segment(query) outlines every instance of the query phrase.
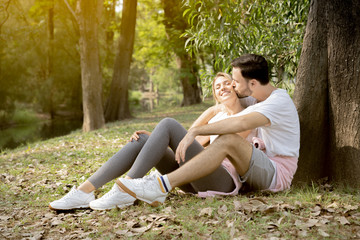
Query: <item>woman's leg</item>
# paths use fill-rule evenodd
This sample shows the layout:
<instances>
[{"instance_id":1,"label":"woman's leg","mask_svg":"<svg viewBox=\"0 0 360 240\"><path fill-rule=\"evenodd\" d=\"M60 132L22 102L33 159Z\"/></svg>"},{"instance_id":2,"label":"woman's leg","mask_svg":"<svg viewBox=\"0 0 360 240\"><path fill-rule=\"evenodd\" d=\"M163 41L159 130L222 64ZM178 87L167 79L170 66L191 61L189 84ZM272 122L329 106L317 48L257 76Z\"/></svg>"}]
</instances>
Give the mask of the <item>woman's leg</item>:
<instances>
[{"instance_id":1,"label":"woman's leg","mask_svg":"<svg viewBox=\"0 0 360 240\"><path fill-rule=\"evenodd\" d=\"M149 136L145 134L140 134L138 141L132 140L134 141L128 143L119 151L114 155L106 162L90 177L88 179L85 183L88 182L94 187L93 191L94 190L99 188L108 182L122 175L131 168L137 156L146 142L148 140ZM82 190L81 188L83 185L78 188Z\"/></svg>"},{"instance_id":2,"label":"woman's leg","mask_svg":"<svg viewBox=\"0 0 360 240\"><path fill-rule=\"evenodd\" d=\"M175 120L170 118L165 118L158 124L141 150L127 175L131 178L141 178L154 166L160 167L159 165L165 164L165 160L170 160L167 158L163 158L169 146L175 152L178 145L187 132L183 126ZM235 187L233 180L228 172L222 167L220 167L211 174L195 182L191 183L196 192L210 190L226 192L231 192ZM186 152L186 161L188 161L204 149L196 140L194 143L190 145ZM174 165L173 164L169 172L174 170ZM166 168L161 173L166 173Z\"/></svg>"},{"instance_id":3,"label":"woman's leg","mask_svg":"<svg viewBox=\"0 0 360 240\"><path fill-rule=\"evenodd\" d=\"M152 168L158 164L163 157L169 147L175 152L178 145L187 132L185 128L179 123L175 120L170 118L165 118L159 122L159 123L155 128L138 155L134 163L131 168L127 174L131 178L141 178ZM190 145L186 153L186 158L190 159L197 154L203 150L203 147L196 141Z\"/></svg>"},{"instance_id":4,"label":"woman's leg","mask_svg":"<svg viewBox=\"0 0 360 240\"><path fill-rule=\"evenodd\" d=\"M175 161L175 155L173 151L169 148L168 147L163 157L158 163L155 167L162 175L172 172L179 168L179 164ZM179 188L185 192L190 193L197 193L191 184L186 184L179 187Z\"/></svg>"}]
</instances>

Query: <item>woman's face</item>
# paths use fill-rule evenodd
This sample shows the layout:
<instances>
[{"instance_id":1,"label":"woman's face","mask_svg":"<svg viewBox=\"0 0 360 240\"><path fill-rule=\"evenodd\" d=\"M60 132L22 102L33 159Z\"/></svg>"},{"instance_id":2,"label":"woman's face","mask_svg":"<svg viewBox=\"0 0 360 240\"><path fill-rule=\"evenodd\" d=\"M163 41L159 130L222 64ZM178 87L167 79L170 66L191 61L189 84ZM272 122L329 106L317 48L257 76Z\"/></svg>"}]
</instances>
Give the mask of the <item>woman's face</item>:
<instances>
[{"instance_id":1,"label":"woman's face","mask_svg":"<svg viewBox=\"0 0 360 240\"><path fill-rule=\"evenodd\" d=\"M218 102L223 103L227 100L230 99L237 98L236 94L233 88L233 85L232 80L229 79L225 77L219 76L215 81L213 87L214 85L215 98Z\"/></svg>"}]
</instances>

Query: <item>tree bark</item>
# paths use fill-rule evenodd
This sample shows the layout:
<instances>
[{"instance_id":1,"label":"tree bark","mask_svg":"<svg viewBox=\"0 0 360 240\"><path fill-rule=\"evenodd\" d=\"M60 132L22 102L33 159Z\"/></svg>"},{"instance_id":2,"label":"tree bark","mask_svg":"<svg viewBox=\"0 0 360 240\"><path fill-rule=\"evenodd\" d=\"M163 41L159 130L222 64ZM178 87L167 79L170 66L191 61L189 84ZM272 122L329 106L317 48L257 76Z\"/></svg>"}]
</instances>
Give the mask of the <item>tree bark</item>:
<instances>
[{"instance_id":1,"label":"tree bark","mask_svg":"<svg viewBox=\"0 0 360 240\"><path fill-rule=\"evenodd\" d=\"M328 70L329 86L330 124L331 130L329 151L330 169L329 173L332 179L339 181L343 180L349 183L355 183L360 186L360 2L357 0L337 0L328 2L329 15L327 19L332 21L328 28L328 54L329 72Z\"/></svg>"},{"instance_id":2,"label":"tree bark","mask_svg":"<svg viewBox=\"0 0 360 240\"><path fill-rule=\"evenodd\" d=\"M200 90L198 86L198 79L196 64L194 59L190 59L192 58L184 51L183 53L178 52L176 59L177 66L180 72L180 80L183 90L183 100L181 106L187 106L201 102L200 94Z\"/></svg>"},{"instance_id":3,"label":"tree bark","mask_svg":"<svg viewBox=\"0 0 360 240\"><path fill-rule=\"evenodd\" d=\"M96 15L97 11L97 1L92 1L80 0L77 5L80 36L80 48L81 68L82 84L83 106L83 112L84 116L83 123L83 131L87 132L93 130L103 127L105 122L104 120L102 100L102 77L100 69L100 65L97 30L98 20Z\"/></svg>"},{"instance_id":4,"label":"tree bark","mask_svg":"<svg viewBox=\"0 0 360 240\"><path fill-rule=\"evenodd\" d=\"M185 47L186 38L180 38L180 35L186 31L187 27L187 21L183 17L181 5L181 1L173 0L162 0L162 4L164 9L164 14L165 16L164 23L167 35L171 43L173 50L176 55L176 60L179 71L179 76L183 91L183 100L181 105L184 106L195 104L201 102L200 91L198 84L198 74L195 59L192 59L190 55L186 52Z\"/></svg>"},{"instance_id":5,"label":"tree bark","mask_svg":"<svg viewBox=\"0 0 360 240\"><path fill-rule=\"evenodd\" d=\"M5 41L2 36L2 27L8 19L9 18L9 14L8 10L11 0L7 0L9 1L2 3L2 5L1 7L4 12L5 17L2 19L0 19L0 84L3 76L2 73L2 64L3 54L4 49ZM2 98L6 99L6 96L1 96L0 99ZM2 92L3 95L5 95L5 92ZM2 101L5 102L5 101L6 100Z\"/></svg>"},{"instance_id":6,"label":"tree bark","mask_svg":"<svg viewBox=\"0 0 360 240\"><path fill-rule=\"evenodd\" d=\"M55 112L53 104L53 80L54 82L53 75L53 67L54 45L54 0L50 1L50 5L51 4L48 10L47 29L48 44L47 49L47 62L46 81L48 82L47 86L49 86L48 90L45 94L47 95L46 100L47 98L47 103L45 103L47 106L47 111L50 115L51 119L54 119L55 115Z\"/></svg>"},{"instance_id":7,"label":"tree bark","mask_svg":"<svg viewBox=\"0 0 360 240\"><path fill-rule=\"evenodd\" d=\"M130 70L130 66L133 50L135 34L137 0L123 0L122 18L121 27L119 42L119 48L115 58L113 77L111 85L110 94L106 104L105 115L106 121L114 121L123 119L131 117L129 108L128 95L128 79Z\"/></svg>"},{"instance_id":8,"label":"tree bark","mask_svg":"<svg viewBox=\"0 0 360 240\"><path fill-rule=\"evenodd\" d=\"M298 71L294 97L294 101L298 109L301 127L301 145L298 171L295 176L295 181L308 181L326 177L332 180L347 183L355 186L360 184L360 95L360 3L356 0L315 0L311 4Z\"/></svg>"}]
</instances>

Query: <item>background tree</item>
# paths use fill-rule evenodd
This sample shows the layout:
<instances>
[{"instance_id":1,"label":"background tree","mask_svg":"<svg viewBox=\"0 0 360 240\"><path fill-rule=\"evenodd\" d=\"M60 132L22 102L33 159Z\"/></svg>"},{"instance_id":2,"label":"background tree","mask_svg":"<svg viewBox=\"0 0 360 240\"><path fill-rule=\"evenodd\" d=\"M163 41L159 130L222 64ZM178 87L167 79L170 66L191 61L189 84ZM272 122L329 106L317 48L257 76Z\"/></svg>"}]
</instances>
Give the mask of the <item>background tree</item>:
<instances>
[{"instance_id":1,"label":"background tree","mask_svg":"<svg viewBox=\"0 0 360 240\"><path fill-rule=\"evenodd\" d=\"M48 106L47 112L49 112L52 120L55 116L55 111L53 105L53 77L54 45L54 0L50 0L49 2L47 22L47 54L47 69L45 77L46 78L46 82L48 82L47 100Z\"/></svg>"},{"instance_id":2,"label":"background tree","mask_svg":"<svg viewBox=\"0 0 360 240\"><path fill-rule=\"evenodd\" d=\"M106 103L105 112L105 117L106 121L113 121L122 119L127 118L131 116L129 108L128 97L128 80L130 68L131 59L133 51L135 32L137 2L138 0L123 0L122 18L119 42L119 46L117 54L115 60L113 77L110 90L110 94Z\"/></svg>"},{"instance_id":3,"label":"background tree","mask_svg":"<svg viewBox=\"0 0 360 240\"><path fill-rule=\"evenodd\" d=\"M184 35L188 39L186 43L187 50L203 61L201 78L209 90L209 84L214 73L221 71L230 71L230 64L231 60L245 53L255 53L263 55L269 60L274 82L291 91L293 90L291 79L295 78L298 60L300 56L303 33L305 26L309 1L305 0L298 1L294 0L277 1L275 0L251 0L247 1L229 0L220 1L190 0L184 0L185 9L184 14L187 18L191 26Z\"/></svg>"},{"instance_id":4,"label":"background tree","mask_svg":"<svg viewBox=\"0 0 360 240\"><path fill-rule=\"evenodd\" d=\"M184 48L186 38L179 37L185 32L185 30L189 27L187 21L182 15L183 10L181 1L175 0L162 0L162 3L164 11L164 21L163 21L169 41L170 41L174 52L176 56L176 61L179 73L179 76L183 91L183 100L182 105L185 106L202 102L201 101L199 84L198 69L196 63L196 59L191 57L191 56Z\"/></svg>"},{"instance_id":5,"label":"background tree","mask_svg":"<svg viewBox=\"0 0 360 240\"><path fill-rule=\"evenodd\" d=\"M171 93L172 96L182 93L180 81L177 77L173 48L166 36L165 26L163 25L164 13L160 1L144 0L140 0L138 6L136 28L136 32L133 57L131 68L129 86L133 90L139 90L144 88L149 84L150 80L154 83L155 88L162 93Z\"/></svg>"},{"instance_id":6,"label":"background tree","mask_svg":"<svg viewBox=\"0 0 360 240\"><path fill-rule=\"evenodd\" d=\"M4 50L6 42L6 41L3 36L2 31L2 27L8 19L10 14L9 14L8 10L11 0L1 2L0 7L0 61L0 85L4 86L0 89L0 122L5 120L9 117L8 115L12 113L13 109L13 105L10 100L9 97L7 86L3 73L3 68Z\"/></svg>"},{"instance_id":7,"label":"background tree","mask_svg":"<svg viewBox=\"0 0 360 240\"><path fill-rule=\"evenodd\" d=\"M83 122L83 131L89 131L103 127L105 123L103 114L102 95L102 77L100 69L100 65L98 43L98 34L97 30L98 20L97 12L99 1L93 1L79 0L77 9L80 34L80 45L81 67L82 84L83 106L84 117Z\"/></svg>"},{"instance_id":8,"label":"background tree","mask_svg":"<svg viewBox=\"0 0 360 240\"><path fill-rule=\"evenodd\" d=\"M308 181L324 177L328 177L333 180L358 185L360 184L360 93L360 2L356 0L314 0L311 4L304 43L300 60L294 97L300 115L301 131L301 143L299 167L295 179Z\"/></svg>"}]
</instances>

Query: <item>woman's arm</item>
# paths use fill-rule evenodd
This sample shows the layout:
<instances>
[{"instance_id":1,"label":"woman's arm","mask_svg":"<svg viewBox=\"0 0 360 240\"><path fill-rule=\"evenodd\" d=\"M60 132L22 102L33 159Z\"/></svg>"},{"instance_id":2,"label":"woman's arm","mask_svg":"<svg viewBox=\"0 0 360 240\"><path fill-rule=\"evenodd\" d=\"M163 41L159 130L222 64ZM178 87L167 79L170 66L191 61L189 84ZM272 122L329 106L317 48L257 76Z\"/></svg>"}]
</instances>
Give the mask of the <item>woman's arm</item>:
<instances>
[{"instance_id":1,"label":"woman's arm","mask_svg":"<svg viewBox=\"0 0 360 240\"><path fill-rule=\"evenodd\" d=\"M221 108L219 105L214 105L203 112L194 122L190 128L190 129L194 127L201 126L209 123L207 122L212 118L219 112L220 112ZM195 140L196 140L204 147L205 147L209 144L210 140L210 136L196 136Z\"/></svg>"},{"instance_id":2,"label":"woman's arm","mask_svg":"<svg viewBox=\"0 0 360 240\"><path fill-rule=\"evenodd\" d=\"M190 128L190 129L194 127L201 126L209 123L207 122L212 118L218 113L221 111L222 104L218 104L211 107L204 111L194 122Z\"/></svg>"}]
</instances>

